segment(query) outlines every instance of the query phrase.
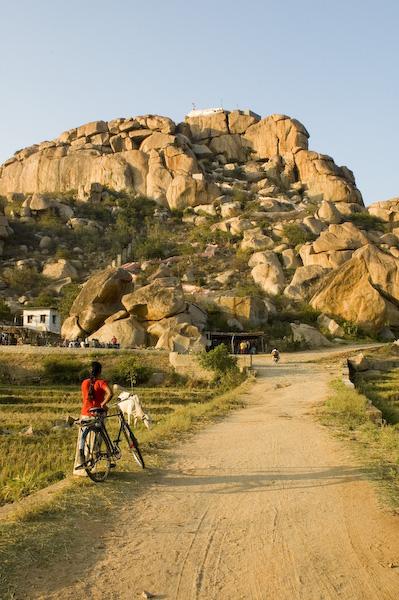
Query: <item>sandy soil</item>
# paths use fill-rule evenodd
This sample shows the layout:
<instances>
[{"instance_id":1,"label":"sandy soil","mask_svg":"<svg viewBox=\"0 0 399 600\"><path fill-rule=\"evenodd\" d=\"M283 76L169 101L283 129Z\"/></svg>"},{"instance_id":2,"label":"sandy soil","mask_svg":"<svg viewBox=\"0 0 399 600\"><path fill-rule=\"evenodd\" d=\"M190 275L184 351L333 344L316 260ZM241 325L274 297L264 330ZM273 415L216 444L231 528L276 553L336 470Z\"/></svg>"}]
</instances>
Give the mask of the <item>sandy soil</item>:
<instances>
[{"instance_id":1,"label":"sandy soil","mask_svg":"<svg viewBox=\"0 0 399 600\"><path fill-rule=\"evenodd\" d=\"M45 583L32 576L31 598L129 600L140 597L144 589L158 598L181 600L201 599L214 600L258 599L271 600L327 600L339 598L347 600L393 600L399 598L399 519L378 507L374 489L343 443L336 439L312 417L313 406L324 399L333 369L328 363L314 364L310 354L295 354L274 367L268 358L258 359L259 379L247 394L248 407L211 426L180 446L168 468L150 477L148 487L135 503L125 503L114 511L112 528L98 531L101 550L93 564L86 568L84 557L76 555L61 571L57 565L49 565Z\"/></svg>"}]
</instances>

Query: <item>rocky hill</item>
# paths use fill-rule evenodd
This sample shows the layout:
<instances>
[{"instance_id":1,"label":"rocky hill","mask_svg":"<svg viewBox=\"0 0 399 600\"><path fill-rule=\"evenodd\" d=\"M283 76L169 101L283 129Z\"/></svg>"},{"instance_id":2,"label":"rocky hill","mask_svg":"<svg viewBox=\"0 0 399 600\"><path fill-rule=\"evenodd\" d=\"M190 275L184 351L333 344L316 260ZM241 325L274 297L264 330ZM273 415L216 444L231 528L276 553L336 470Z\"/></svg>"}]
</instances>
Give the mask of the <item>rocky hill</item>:
<instances>
[{"instance_id":1,"label":"rocky hill","mask_svg":"<svg viewBox=\"0 0 399 600\"><path fill-rule=\"evenodd\" d=\"M250 111L217 110L193 111L177 126L170 118L152 115L93 122L65 132L55 139L20 150L0 167L0 191L6 216L0 217L0 236L3 241L3 262L0 283L1 295L11 303L22 293L22 303L44 292L55 298L71 281L82 282L95 272L76 299L63 329L67 338L90 335L106 341L114 334L125 346L155 344L164 348L192 349L203 343L202 332L206 326L222 329L262 328L274 337L328 344L313 327L334 338L359 328L373 334L399 327L399 279L397 261L399 250L399 199L379 202L366 209L352 172L331 158L308 150L308 132L298 121L281 114L262 119ZM103 270L119 250L129 244L130 264Z\"/></svg>"}]
</instances>

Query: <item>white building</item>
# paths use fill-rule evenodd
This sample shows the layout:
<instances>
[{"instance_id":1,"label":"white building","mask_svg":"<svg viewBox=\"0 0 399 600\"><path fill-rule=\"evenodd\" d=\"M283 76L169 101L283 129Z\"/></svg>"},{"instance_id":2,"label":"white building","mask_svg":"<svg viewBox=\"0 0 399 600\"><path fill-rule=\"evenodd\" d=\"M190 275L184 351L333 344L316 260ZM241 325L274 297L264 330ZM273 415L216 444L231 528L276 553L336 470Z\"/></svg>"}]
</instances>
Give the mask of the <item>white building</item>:
<instances>
[{"instance_id":1,"label":"white building","mask_svg":"<svg viewBox=\"0 0 399 600\"><path fill-rule=\"evenodd\" d=\"M23 326L38 331L55 333L59 334L61 330L61 322L59 313L56 309L47 307L44 308L38 307L28 308L23 310Z\"/></svg>"}]
</instances>

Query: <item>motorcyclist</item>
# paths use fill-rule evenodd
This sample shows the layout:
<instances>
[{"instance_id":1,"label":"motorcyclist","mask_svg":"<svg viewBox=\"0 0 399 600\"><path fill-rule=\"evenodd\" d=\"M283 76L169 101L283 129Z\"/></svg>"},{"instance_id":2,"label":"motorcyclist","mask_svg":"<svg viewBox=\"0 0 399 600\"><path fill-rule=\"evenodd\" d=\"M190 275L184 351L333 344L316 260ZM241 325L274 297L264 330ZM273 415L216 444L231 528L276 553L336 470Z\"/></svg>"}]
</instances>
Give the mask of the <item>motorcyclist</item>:
<instances>
[{"instance_id":1,"label":"motorcyclist","mask_svg":"<svg viewBox=\"0 0 399 600\"><path fill-rule=\"evenodd\" d=\"M275 362L278 362L280 358L280 354L277 348L273 348L273 350L271 352L272 357Z\"/></svg>"}]
</instances>

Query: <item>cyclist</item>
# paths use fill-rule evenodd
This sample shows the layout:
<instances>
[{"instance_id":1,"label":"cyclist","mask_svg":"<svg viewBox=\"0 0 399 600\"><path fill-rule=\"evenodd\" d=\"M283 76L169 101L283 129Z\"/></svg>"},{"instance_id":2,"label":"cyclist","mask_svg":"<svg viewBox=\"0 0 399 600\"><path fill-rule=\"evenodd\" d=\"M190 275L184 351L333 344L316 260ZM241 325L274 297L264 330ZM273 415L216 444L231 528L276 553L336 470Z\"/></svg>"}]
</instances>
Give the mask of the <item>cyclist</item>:
<instances>
[{"instance_id":1,"label":"cyclist","mask_svg":"<svg viewBox=\"0 0 399 600\"><path fill-rule=\"evenodd\" d=\"M278 362L280 358L280 354L277 348L274 348L271 352L272 357L274 361L275 362L277 363Z\"/></svg>"},{"instance_id":2,"label":"cyclist","mask_svg":"<svg viewBox=\"0 0 399 600\"><path fill-rule=\"evenodd\" d=\"M95 417L90 412L90 408L103 408L105 409L113 394L108 384L105 380L100 378L102 370L102 365L97 361L92 361L89 377L83 380L81 387L82 397L81 420L89 422ZM74 475L86 475L82 470L81 457L81 437L82 431L80 428L78 437L75 460L74 471Z\"/></svg>"}]
</instances>

